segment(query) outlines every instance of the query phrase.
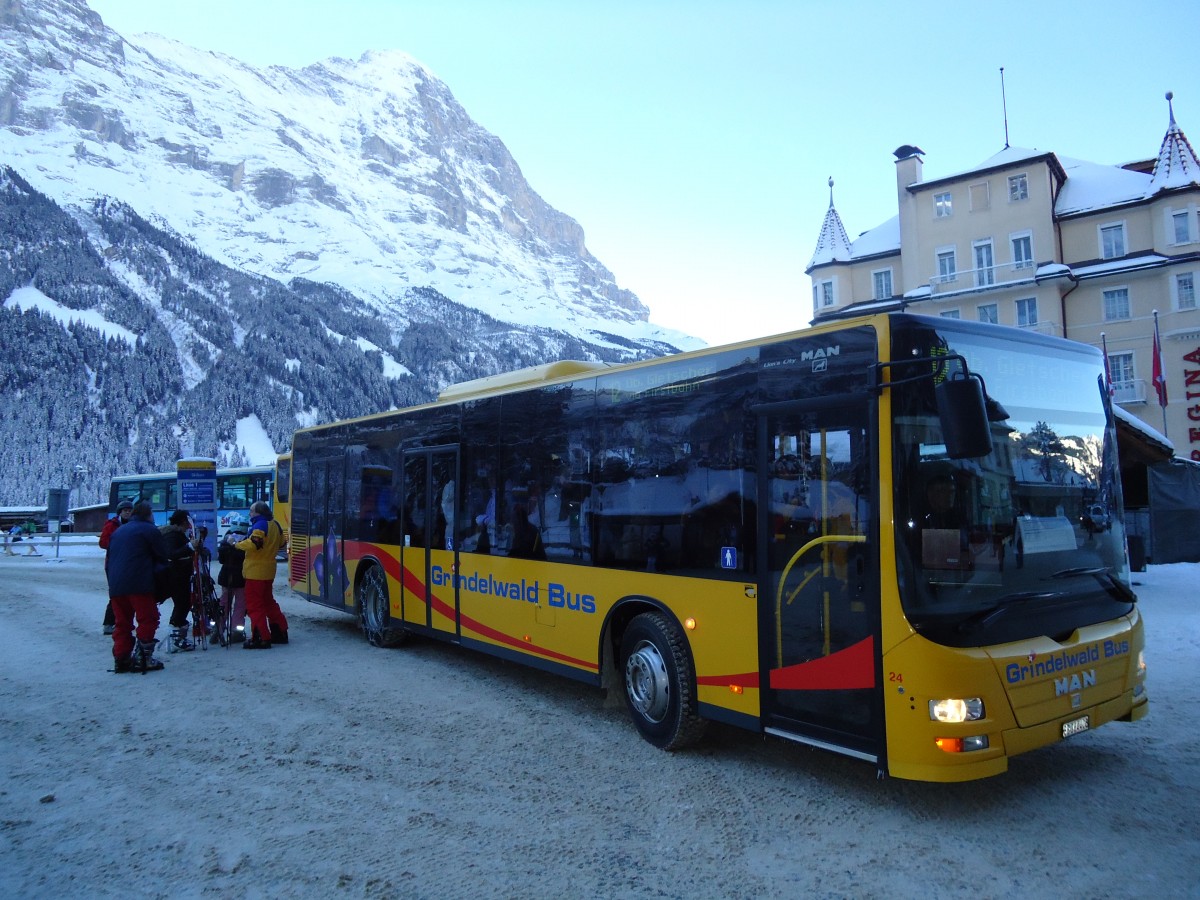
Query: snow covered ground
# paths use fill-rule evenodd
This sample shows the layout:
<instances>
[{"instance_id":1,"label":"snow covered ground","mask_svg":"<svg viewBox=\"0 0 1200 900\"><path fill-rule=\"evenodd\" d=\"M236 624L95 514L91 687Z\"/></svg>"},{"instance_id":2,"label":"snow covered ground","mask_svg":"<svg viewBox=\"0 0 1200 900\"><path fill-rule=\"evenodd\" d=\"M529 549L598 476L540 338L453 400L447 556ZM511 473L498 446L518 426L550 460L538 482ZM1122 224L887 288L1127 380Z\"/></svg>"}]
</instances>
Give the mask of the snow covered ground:
<instances>
[{"instance_id":1,"label":"snow covered ground","mask_svg":"<svg viewBox=\"0 0 1200 900\"><path fill-rule=\"evenodd\" d=\"M235 649L165 655L166 671L144 676L111 675L110 641L100 635L105 583L95 539L81 535L39 558L0 556L0 896L7 897L705 897L1200 897L1200 771L1195 712L1199 707L1200 565L1155 566L1134 576L1147 626L1151 713L1142 723L1108 725L1063 744L1016 758L1005 776L957 786L876 780L871 766L733 729L717 728L696 751L667 755L640 741L620 706L606 705L594 689L443 645L418 640L391 652L368 647L352 619L305 603L279 582L276 592L291 620L292 644L256 654Z\"/></svg>"}]
</instances>

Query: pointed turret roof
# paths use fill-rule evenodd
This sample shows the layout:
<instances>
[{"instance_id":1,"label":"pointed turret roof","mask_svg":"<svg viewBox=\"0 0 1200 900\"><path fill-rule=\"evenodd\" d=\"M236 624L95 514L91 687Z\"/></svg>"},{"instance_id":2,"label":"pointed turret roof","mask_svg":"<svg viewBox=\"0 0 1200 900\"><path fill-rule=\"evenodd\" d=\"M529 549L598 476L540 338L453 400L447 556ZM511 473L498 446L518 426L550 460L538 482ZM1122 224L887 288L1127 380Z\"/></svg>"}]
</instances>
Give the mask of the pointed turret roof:
<instances>
[{"instance_id":1,"label":"pointed turret roof","mask_svg":"<svg viewBox=\"0 0 1200 900\"><path fill-rule=\"evenodd\" d=\"M1169 126L1163 140L1153 172L1147 196L1153 196L1162 191L1191 187L1200 187L1200 163L1194 150L1183 132L1176 123L1173 112L1173 92L1167 92L1166 97L1169 107Z\"/></svg>"},{"instance_id":2,"label":"pointed turret roof","mask_svg":"<svg viewBox=\"0 0 1200 900\"><path fill-rule=\"evenodd\" d=\"M828 181L830 190L830 201L814 253L807 266L806 272L819 265L839 261L848 262L851 257L850 242L839 215L834 206L832 189L834 182L831 176Z\"/></svg>"}]
</instances>

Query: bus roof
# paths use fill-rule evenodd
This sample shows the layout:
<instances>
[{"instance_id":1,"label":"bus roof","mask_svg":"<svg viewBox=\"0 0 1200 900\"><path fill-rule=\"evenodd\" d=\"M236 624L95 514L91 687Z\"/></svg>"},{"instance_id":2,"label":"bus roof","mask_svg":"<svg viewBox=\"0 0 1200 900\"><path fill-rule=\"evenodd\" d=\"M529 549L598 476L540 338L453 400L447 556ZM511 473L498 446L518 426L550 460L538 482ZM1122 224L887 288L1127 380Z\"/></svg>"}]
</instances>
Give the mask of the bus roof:
<instances>
[{"instance_id":1,"label":"bus roof","mask_svg":"<svg viewBox=\"0 0 1200 900\"><path fill-rule=\"evenodd\" d=\"M515 389L545 384L557 380L613 367L610 363L573 360L562 360L476 379L448 386L438 395L438 401L460 401Z\"/></svg>"}]
</instances>

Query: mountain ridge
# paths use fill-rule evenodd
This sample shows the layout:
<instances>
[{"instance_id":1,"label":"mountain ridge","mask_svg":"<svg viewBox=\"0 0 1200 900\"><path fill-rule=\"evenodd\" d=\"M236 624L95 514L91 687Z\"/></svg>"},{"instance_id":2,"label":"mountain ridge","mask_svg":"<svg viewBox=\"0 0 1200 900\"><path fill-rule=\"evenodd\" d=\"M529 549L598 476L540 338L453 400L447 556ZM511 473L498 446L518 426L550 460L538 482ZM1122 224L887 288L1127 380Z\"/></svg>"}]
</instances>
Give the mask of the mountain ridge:
<instances>
[{"instance_id":1,"label":"mountain ridge","mask_svg":"<svg viewBox=\"0 0 1200 900\"><path fill-rule=\"evenodd\" d=\"M645 306L587 251L582 226L544 201L528 184L501 140L473 122L446 86L402 51L370 51L357 61L330 58L300 69L255 67L151 35L132 43L113 32L82 0L0 0L0 305L0 338L18 353L0 364L0 391L22 410L0 426L5 475L0 484L0 505L35 502L83 467L82 493L99 494L111 473L168 469L179 454L211 455L228 465L241 460L235 422L254 414L279 450L298 426L426 401L447 384L569 356L617 363L701 345L696 339L650 324ZM104 333L53 309L86 311L137 336L133 342ZM271 107L262 98L291 98Z\"/></svg>"}]
</instances>

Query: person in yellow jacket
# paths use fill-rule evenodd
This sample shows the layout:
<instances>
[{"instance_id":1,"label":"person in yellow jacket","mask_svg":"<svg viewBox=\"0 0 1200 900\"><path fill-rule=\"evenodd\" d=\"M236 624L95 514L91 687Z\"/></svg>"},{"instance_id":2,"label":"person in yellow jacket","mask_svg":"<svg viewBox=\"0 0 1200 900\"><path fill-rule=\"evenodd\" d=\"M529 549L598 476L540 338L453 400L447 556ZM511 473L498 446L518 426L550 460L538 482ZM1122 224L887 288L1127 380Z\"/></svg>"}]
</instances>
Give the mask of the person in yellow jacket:
<instances>
[{"instance_id":1,"label":"person in yellow jacket","mask_svg":"<svg viewBox=\"0 0 1200 900\"><path fill-rule=\"evenodd\" d=\"M251 637L243 643L243 649L270 649L274 644L288 644L288 622L273 595L272 587L277 567L276 556L284 541L282 529L274 519L269 505L264 501L257 501L250 507L251 521L249 536L234 546L246 553L242 569L245 582L246 612L250 619L252 631Z\"/></svg>"}]
</instances>

